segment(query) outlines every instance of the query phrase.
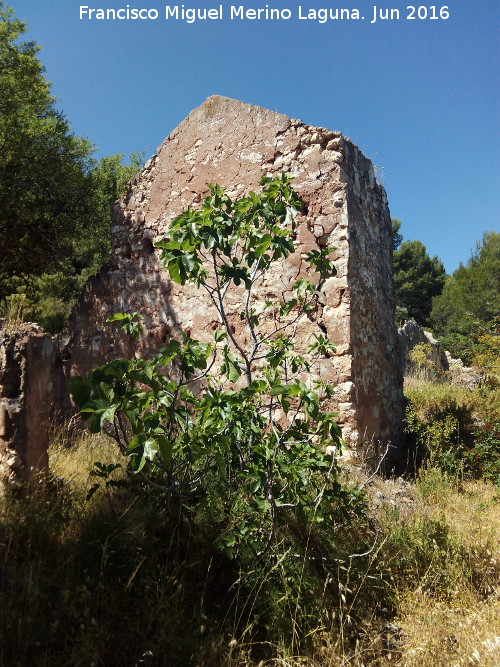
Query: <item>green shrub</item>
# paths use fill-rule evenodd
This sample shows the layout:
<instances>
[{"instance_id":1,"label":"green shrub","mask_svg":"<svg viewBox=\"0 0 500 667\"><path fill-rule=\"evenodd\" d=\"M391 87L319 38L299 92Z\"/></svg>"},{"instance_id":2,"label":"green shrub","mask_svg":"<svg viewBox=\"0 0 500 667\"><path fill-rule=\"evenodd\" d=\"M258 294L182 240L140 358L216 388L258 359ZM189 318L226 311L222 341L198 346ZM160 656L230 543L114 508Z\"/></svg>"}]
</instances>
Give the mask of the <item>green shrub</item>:
<instances>
[{"instance_id":1,"label":"green shrub","mask_svg":"<svg viewBox=\"0 0 500 667\"><path fill-rule=\"evenodd\" d=\"M346 517L356 504L339 482L336 454L343 444L335 413L324 409L334 387L310 378L311 364L332 353L334 345L321 334L312 336L308 350L295 350L295 326L301 317L310 312L322 283L336 271L328 247L310 251L305 259L317 277L318 285L302 278L289 285L290 299L262 303L256 294L273 263L294 253L295 214L302 202L289 184L291 179L284 174L278 178L261 180L262 192L232 201L219 186L209 186L210 194L197 211L189 209L170 224L167 239L157 244L172 281L182 284L189 282L206 290L220 319L220 327L213 332L213 342L199 342L184 334L181 341L172 339L150 360L114 360L94 370L88 379L72 378L72 392L84 418L90 418L92 432L106 431L129 458L131 469L163 488L165 494L193 498L207 483L216 484L227 508L239 503L238 519L230 512L220 517L217 544L231 556L251 546L254 556L262 555L277 538L281 524L288 525L291 516L304 523L330 520L343 513ZM238 337L231 326L226 296L231 285L241 292L241 318L246 326L246 339ZM109 318L134 338L142 334L141 315L117 313ZM239 497L234 501L234 489L238 489Z\"/></svg>"},{"instance_id":2,"label":"green shrub","mask_svg":"<svg viewBox=\"0 0 500 667\"><path fill-rule=\"evenodd\" d=\"M497 386L491 389L484 388L476 390L477 400L477 407L475 408L476 422L473 430L474 446L465 452L464 456L466 468L473 476L486 478L500 487L500 390Z\"/></svg>"},{"instance_id":3,"label":"green shrub","mask_svg":"<svg viewBox=\"0 0 500 667\"><path fill-rule=\"evenodd\" d=\"M419 382L407 388L406 393L409 400L405 416L405 432L417 447L423 448L428 465L437 467L455 479L461 476L484 477L499 483L500 475L500 392L496 389L477 389L470 391L464 388L443 383Z\"/></svg>"}]
</instances>

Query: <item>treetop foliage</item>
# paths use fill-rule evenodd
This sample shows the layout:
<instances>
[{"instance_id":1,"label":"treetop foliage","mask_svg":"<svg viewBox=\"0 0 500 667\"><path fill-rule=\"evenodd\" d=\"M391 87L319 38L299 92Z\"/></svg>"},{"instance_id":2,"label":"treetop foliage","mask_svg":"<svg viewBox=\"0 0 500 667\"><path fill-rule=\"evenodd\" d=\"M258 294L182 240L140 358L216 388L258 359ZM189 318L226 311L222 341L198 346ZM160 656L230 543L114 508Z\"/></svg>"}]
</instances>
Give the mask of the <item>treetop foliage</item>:
<instances>
[{"instance_id":1,"label":"treetop foliage","mask_svg":"<svg viewBox=\"0 0 500 667\"><path fill-rule=\"evenodd\" d=\"M3 312L8 314L22 302L25 317L40 324L47 330L53 332L61 329L87 278L98 272L107 259L110 246L110 221L111 205L120 195L129 179L142 166L143 156L138 153L131 155L128 163L124 163L122 153L98 159L91 157L95 147L86 139L75 137L62 113L58 112L38 54L40 47L33 42L20 41L26 30L25 23L16 18L13 11L0 0L0 303Z\"/></svg>"},{"instance_id":2,"label":"treetop foliage","mask_svg":"<svg viewBox=\"0 0 500 667\"><path fill-rule=\"evenodd\" d=\"M28 278L59 267L63 257L68 256L75 231L83 224L88 208L88 182L86 178L92 146L88 140L74 136L62 114L55 109L55 101L50 92L50 86L44 77L44 70L37 56L39 48L34 42L18 42L26 30L25 23L14 17L13 11L0 2L0 245L2 249L2 261L0 265L0 296L5 294L5 282L14 277Z\"/></svg>"},{"instance_id":3,"label":"treetop foliage","mask_svg":"<svg viewBox=\"0 0 500 667\"><path fill-rule=\"evenodd\" d=\"M481 241L477 245L467 264L461 264L452 275L446 277L443 265L437 257L430 258L423 244L419 241L404 241L400 232L401 222L393 218L393 273L397 320L399 324L412 317L422 326L431 326L443 346L455 357L461 358L465 363L481 367L490 381L498 376L498 342L500 314L500 233L492 231L485 232Z\"/></svg>"},{"instance_id":4,"label":"treetop foliage","mask_svg":"<svg viewBox=\"0 0 500 667\"><path fill-rule=\"evenodd\" d=\"M393 251L397 250L401 244L403 240L403 236L400 232L401 224L402 224L400 220L396 218L392 218L391 223L392 221L393 244Z\"/></svg>"},{"instance_id":5,"label":"treetop foliage","mask_svg":"<svg viewBox=\"0 0 500 667\"><path fill-rule=\"evenodd\" d=\"M461 264L447 280L442 296L436 300L433 312L433 317L439 314L440 304L448 307L447 325L459 329L463 324L464 318L471 318L485 322L490 321L500 314L500 232L489 231L484 233L481 241L477 243L475 250L466 264Z\"/></svg>"},{"instance_id":6,"label":"treetop foliage","mask_svg":"<svg viewBox=\"0 0 500 667\"><path fill-rule=\"evenodd\" d=\"M419 241L403 241L393 253L393 274L396 305L407 319L414 318L419 325L425 325L429 323L429 318L432 307L432 299L441 293L445 282L446 274L443 264L436 256L430 258L424 245ZM394 236L395 241L403 238L398 233L399 225Z\"/></svg>"},{"instance_id":7,"label":"treetop foliage","mask_svg":"<svg viewBox=\"0 0 500 667\"><path fill-rule=\"evenodd\" d=\"M484 345L484 336L498 336L498 321L500 314L500 233L493 231L484 232L482 238L466 265L461 264L452 275L447 278L442 294L434 299L430 318L435 331L447 348L456 356L461 356L468 364L473 361L475 345L481 337Z\"/></svg>"}]
</instances>

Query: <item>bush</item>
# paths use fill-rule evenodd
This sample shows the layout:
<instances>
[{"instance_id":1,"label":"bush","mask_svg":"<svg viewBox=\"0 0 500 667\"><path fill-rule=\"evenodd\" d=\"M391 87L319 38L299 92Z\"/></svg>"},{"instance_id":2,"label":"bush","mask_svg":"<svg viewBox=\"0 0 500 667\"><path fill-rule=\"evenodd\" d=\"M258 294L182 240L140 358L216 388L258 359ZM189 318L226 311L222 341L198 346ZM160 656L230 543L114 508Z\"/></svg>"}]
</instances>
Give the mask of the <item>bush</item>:
<instances>
[{"instance_id":1,"label":"bush","mask_svg":"<svg viewBox=\"0 0 500 667\"><path fill-rule=\"evenodd\" d=\"M470 391L464 388L443 383L417 382L406 388L406 394L409 401L406 409L405 420L405 432L415 445L424 450L428 465L437 467L455 478L463 476L474 477L484 477L498 483L500 479L500 392L496 389L481 388Z\"/></svg>"}]
</instances>

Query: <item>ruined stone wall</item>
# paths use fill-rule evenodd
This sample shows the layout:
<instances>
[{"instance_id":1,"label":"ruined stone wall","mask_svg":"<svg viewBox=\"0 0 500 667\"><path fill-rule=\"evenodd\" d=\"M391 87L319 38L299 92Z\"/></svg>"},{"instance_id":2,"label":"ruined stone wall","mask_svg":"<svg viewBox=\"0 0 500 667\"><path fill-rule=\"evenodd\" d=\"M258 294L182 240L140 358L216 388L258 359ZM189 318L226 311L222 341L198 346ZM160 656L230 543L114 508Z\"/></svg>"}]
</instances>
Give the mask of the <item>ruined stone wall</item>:
<instances>
[{"instance_id":1,"label":"ruined stone wall","mask_svg":"<svg viewBox=\"0 0 500 667\"><path fill-rule=\"evenodd\" d=\"M373 167L354 144L335 131L309 126L280 114L215 95L195 110L167 137L154 156L131 183L127 195L114 207L112 233L112 252L109 265L87 285L71 319L66 339L74 373L86 373L102 361L121 356L149 354L183 330L200 339L209 337L218 320L203 291L172 283L161 267L153 244L163 238L170 222L188 206L196 206L207 193L206 182L221 184L233 198L256 188L262 175L278 175L282 170L295 176L294 186L306 203L297 223L296 253L270 271L260 289L261 297L272 300L280 298L297 278L307 275L302 257L310 250L329 244L337 248L334 256L338 274L324 283L314 318L300 321L297 334L298 347L303 349L314 332L324 332L337 348L336 354L318 364L312 372L336 385L335 406L339 409L344 436L356 446L369 441L398 441L402 401L402 375L396 358L397 334L393 319L391 264L392 258L391 225L385 192L374 176ZM133 344L104 321L116 311L138 311L145 316L146 338ZM235 329L240 327L238 294L232 296Z\"/></svg>"},{"instance_id":2,"label":"ruined stone wall","mask_svg":"<svg viewBox=\"0 0 500 667\"><path fill-rule=\"evenodd\" d=\"M484 373L479 368L468 367L459 359L454 359L449 351L445 350L429 331L424 330L414 320L409 320L398 330L400 362L404 375L415 373L420 377L425 377L430 380L445 377L453 384L464 386L471 390L480 385L485 378ZM424 344L429 350L427 357L428 366L421 366L411 361L410 352L419 344Z\"/></svg>"},{"instance_id":3,"label":"ruined stone wall","mask_svg":"<svg viewBox=\"0 0 500 667\"><path fill-rule=\"evenodd\" d=\"M432 379L435 374L431 369L439 373L443 373L449 370L449 364L446 351L442 348L440 344L429 331L426 331L413 320L408 320L398 331L401 364L403 365L403 372L411 372L415 370L415 364L410 361L410 353L417 345L422 344L428 346L429 350L428 360L430 364L428 376Z\"/></svg>"},{"instance_id":4,"label":"ruined stone wall","mask_svg":"<svg viewBox=\"0 0 500 667\"><path fill-rule=\"evenodd\" d=\"M63 408L64 398L67 391L64 373L55 340L34 324L24 324L15 331L8 331L0 319L0 480L13 488L31 480L38 473L47 472L50 423L55 412Z\"/></svg>"}]
</instances>

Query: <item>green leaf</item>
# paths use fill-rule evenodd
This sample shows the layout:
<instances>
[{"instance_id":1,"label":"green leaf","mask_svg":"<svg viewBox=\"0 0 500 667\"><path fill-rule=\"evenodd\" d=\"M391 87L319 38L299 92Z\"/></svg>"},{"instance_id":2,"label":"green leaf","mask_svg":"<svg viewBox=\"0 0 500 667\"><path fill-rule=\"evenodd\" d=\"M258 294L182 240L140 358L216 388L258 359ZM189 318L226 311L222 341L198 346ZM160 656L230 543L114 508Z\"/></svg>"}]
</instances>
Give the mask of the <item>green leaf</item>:
<instances>
[{"instance_id":1,"label":"green leaf","mask_svg":"<svg viewBox=\"0 0 500 667\"><path fill-rule=\"evenodd\" d=\"M119 312L109 316L106 320L106 322L112 322L117 321L128 320L130 317L130 315L120 312Z\"/></svg>"},{"instance_id":2,"label":"green leaf","mask_svg":"<svg viewBox=\"0 0 500 667\"><path fill-rule=\"evenodd\" d=\"M251 388L256 392L262 392L266 391L267 387L266 381L262 380L253 380L251 384Z\"/></svg>"},{"instance_id":3,"label":"green leaf","mask_svg":"<svg viewBox=\"0 0 500 667\"><path fill-rule=\"evenodd\" d=\"M223 354L224 362L221 368L221 372L227 376L230 382L235 382L238 380L242 373L239 363L232 353L227 345L223 348Z\"/></svg>"},{"instance_id":4,"label":"green leaf","mask_svg":"<svg viewBox=\"0 0 500 667\"><path fill-rule=\"evenodd\" d=\"M257 258L261 257L271 244L272 240L272 236L270 234L266 234L254 245L253 250L254 253Z\"/></svg>"},{"instance_id":5,"label":"green leaf","mask_svg":"<svg viewBox=\"0 0 500 667\"><path fill-rule=\"evenodd\" d=\"M133 312L128 314L124 313L116 313L107 318L106 322L113 322L118 321L122 323L118 325L118 329L124 329L127 334L130 335L133 340L136 340L143 332L143 328L139 321L143 319L143 316L136 312Z\"/></svg>"},{"instance_id":6,"label":"green leaf","mask_svg":"<svg viewBox=\"0 0 500 667\"><path fill-rule=\"evenodd\" d=\"M272 396L279 395L297 395L307 387L303 383L299 382L295 383L286 385L281 385L272 388L271 393Z\"/></svg>"},{"instance_id":7,"label":"green leaf","mask_svg":"<svg viewBox=\"0 0 500 667\"><path fill-rule=\"evenodd\" d=\"M332 247L323 247L319 250L311 250L306 256L306 258L313 267L319 272L322 279L336 275L336 268L333 261L327 257L336 249Z\"/></svg>"},{"instance_id":8,"label":"green leaf","mask_svg":"<svg viewBox=\"0 0 500 667\"><path fill-rule=\"evenodd\" d=\"M180 257L172 257L167 263L166 267L169 273L171 280L178 284L182 284L186 283L181 274L180 261Z\"/></svg>"},{"instance_id":9,"label":"green leaf","mask_svg":"<svg viewBox=\"0 0 500 667\"><path fill-rule=\"evenodd\" d=\"M90 429L91 433L95 434L100 432L101 428L101 424L100 413L97 413L92 416L90 423Z\"/></svg>"},{"instance_id":10,"label":"green leaf","mask_svg":"<svg viewBox=\"0 0 500 667\"><path fill-rule=\"evenodd\" d=\"M101 486L97 483L91 487L87 493L86 497L86 501L90 501L90 500L96 492L100 487Z\"/></svg>"},{"instance_id":11,"label":"green leaf","mask_svg":"<svg viewBox=\"0 0 500 667\"><path fill-rule=\"evenodd\" d=\"M69 380L70 392L72 397L76 404L80 407L89 402L92 392L92 383L89 379L78 376L74 376Z\"/></svg>"},{"instance_id":12,"label":"green leaf","mask_svg":"<svg viewBox=\"0 0 500 667\"><path fill-rule=\"evenodd\" d=\"M156 439L148 438L143 445L144 456L148 459L152 461L159 449L159 445Z\"/></svg>"},{"instance_id":13,"label":"green leaf","mask_svg":"<svg viewBox=\"0 0 500 667\"><path fill-rule=\"evenodd\" d=\"M214 332L214 338L216 342L220 342L226 339L227 337L227 333L225 330L221 329L216 329Z\"/></svg>"},{"instance_id":14,"label":"green leaf","mask_svg":"<svg viewBox=\"0 0 500 667\"><path fill-rule=\"evenodd\" d=\"M165 345L161 348L159 353L156 358L157 363L163 366L166 366L181 353L181 345L179 341L172 339Z\"/></svg>"},{"instance_id":15,"label":"green leaf","mask_svg":"<svg viewBox=\"0 0 500 667\"><path fill-rule=\"evenodd\" d=\"M127 448L127 455L130 456L130 464L133 471L137 473L141 471L144 466L146 461L146 457L144 455L144 447L140 436L134 437Z\"/></svg>"},{"instance_id":16,"label":"green leaf","mask_svg":"<svg viewBox=\"0 0 500 667\"><path fill-rule=\"evenodd\" d=\"M158 445L162 462L166 467L170 466L172 461L173 441L169 439L163 435L157 435L157 441Z\"/></svg>"},{"instance_id":17,"label":"green leaf","mask_svg":"<svg viewBox=\"0 0 500 667\"><path fill-rule=\"evenodd\" d=\"M250 278L248 270L243 266L237 263L237 261L233 259L233 265L224 264L218 267L218 272L221 277L221 282L223 286L231 280L232 280L237 287L243 282L248 289L250 286Z\"/></svg>"}]
</instances>

